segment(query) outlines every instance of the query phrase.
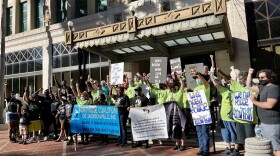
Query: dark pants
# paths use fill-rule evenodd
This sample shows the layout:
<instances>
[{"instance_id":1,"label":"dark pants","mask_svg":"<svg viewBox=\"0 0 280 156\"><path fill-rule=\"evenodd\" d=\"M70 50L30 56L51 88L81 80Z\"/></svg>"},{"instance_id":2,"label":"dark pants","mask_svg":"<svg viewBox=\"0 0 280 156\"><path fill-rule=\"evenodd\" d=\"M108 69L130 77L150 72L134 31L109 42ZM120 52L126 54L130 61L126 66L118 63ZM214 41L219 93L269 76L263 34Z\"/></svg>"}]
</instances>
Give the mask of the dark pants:
<instances>
[{"instance_id":1,"label":"dark pants","mask_svg":"<svg viewBox=\"0 0 280 156\"><path fill-rule=\"evenodd\" d=\"M126 124L128 116L128 114L126 113L124 114L119 114L120 128L120 137L118 139L118 144L122 144L123 145L127 144L127 128Z\"/></svg>"},{"instance_id":2,"label":"dark pants","mask_svg":"<svg viewBox=\"0 0 280 156\"><path fill-rule=\"evenodd\" d=\"M81 133L81 141L84 142L89 142L89 136L88 138L89 134Z\"/></svg>"},{"instance_id":3,"label":"dark pants","mask_svg":"<svg viewBox=\"0 0 280 156\"><path fill-rule=\"evenodd\" d=\"M58 134L57 119L56 120L55 115L51 114L46 114L41 116L43 117L41 118L42 122L43 130L42 128L43 134L44 136L48 136L50 132L49 133L49 128L52 123L54 128L54 133L56 137Z\"/></svg>"},{"instance_id":4,"label":"dark pants","mask_svg":"<svg viewBox=\"0 0 280 156\"><path fill-rule=\"evenodd\" d=\"M68 135L66 136L70 136L70 140L73 140L73 133L71 133L70 119L67 118L65 124L65 133Z\"/></svg>"},{"instance_id":5,"label":"dark pants","mask_svg":"<svg viewBox=\"0 0 280 156\"><path fill-rule=\"evenodd\" d=\"M199 144L199 150L205 152L203 153L208 153L209 151L210 138L209 137L209 129L208 125L197 125L196 127L197 133Z\"/></svg>"},{"instance_id":6,"label":"dark pants","mask_svg":"<svg viewBox=\"0 0 280 156\"><path fill-rule=\"evenodd\" d=\"M255 131L254 133L255 124L249 124L236 122L236 126L237 142L235 143L240 144L245 144L245 140L246 138L255 137Z\"/></svg>"},{"instance_id":7,"label":"dark pants","mask_svg":"<svg viewBox=\"0 0 280 156\"><path fill-rule=\"evenodd\" d=\"M100 134L100 139L101 137L102 142L104 142L108 143L108 135L104 134Z\"/></svg>"}]
</instances>

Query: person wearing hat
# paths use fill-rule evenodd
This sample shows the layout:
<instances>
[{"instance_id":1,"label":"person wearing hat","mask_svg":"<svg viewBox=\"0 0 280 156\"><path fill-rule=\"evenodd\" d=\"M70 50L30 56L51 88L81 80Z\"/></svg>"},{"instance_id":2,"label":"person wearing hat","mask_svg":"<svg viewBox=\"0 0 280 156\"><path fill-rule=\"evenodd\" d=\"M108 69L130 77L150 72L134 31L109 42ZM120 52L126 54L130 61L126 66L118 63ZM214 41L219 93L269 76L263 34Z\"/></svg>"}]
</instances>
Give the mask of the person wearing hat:
<instances>
[{"instance_id":1,"label":"person wearing hat","mask_svg":"<svg viewBox=\"0 0 280 156\"><path fill-rule=\"evenodd\" d=\"M151 104L150 103L150 102L148 98L142 93L142 88L140 87L138 87L134 89L135 93L135 96L132 103L132 107L145 107ZM145 148L148 148L149 147L148 142L148 140L143 140L145 141L140 141L135 142L132 146L133 148L137 147L141 147L142 146L142 142L145 144Z\"/></svg>"}]
</instances>

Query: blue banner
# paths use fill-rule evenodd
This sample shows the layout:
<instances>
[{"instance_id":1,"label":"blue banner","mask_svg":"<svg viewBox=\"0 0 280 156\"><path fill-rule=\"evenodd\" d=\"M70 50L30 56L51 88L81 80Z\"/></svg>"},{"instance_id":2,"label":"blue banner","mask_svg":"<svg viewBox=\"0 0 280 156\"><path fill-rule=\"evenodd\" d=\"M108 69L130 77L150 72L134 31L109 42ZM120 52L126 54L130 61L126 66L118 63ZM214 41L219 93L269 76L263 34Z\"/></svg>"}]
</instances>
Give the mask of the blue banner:
<instances>
[{"instance_id":1,"label":"blue banner","mask_svg":"<svg viewBox=\"0 0 280 156\"><path fill-rule=\"evenodd\" d=\"M87 105L75 105L73 109L72 115L70 123L72 133L86 133L105 134L119 136L120 136L120 127L118 113L118 108L114 106L107 106Z\"/></svg>"}]
</instances>

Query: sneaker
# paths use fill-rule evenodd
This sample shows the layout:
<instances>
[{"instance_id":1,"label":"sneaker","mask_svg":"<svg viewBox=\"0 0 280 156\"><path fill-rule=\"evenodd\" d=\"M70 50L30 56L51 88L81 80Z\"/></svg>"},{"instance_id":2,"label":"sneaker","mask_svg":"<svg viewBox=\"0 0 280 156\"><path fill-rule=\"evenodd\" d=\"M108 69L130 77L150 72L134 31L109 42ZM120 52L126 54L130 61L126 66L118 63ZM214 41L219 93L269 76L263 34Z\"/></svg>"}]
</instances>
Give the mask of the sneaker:
<instances>
[{"instance_id":1,"label":"sneaker","mask_svg":"<svg viewBox=\"0 0 280 156\"><path fill-rule=\"evenodd\" d=\"M185 145L181 145L183 146L180 146L179 150L182 151L186 150L185 149Z\"/></svg>"},{"instance_id":2,"label":"sneaker","mask_svg":"<svg viewBox=\"0 0 280 156\"><path fill-rule=\"evenodd\" d=\"M232 155L230 156L240 156L240 154L238 150L234 149L232 152Z\"/></svg>"},{"instance_id":3,"label":"sneaker","mask_svg":"<svg viewBox=\"0 0 280 156\"><path fill-rule=\"evenodd\" d=\"M203 153L203 151L200 151L196 154L198 155L202 155Z\"/></svg>"},{"instance_id":4,"label":"sneaker","mask_svg":"<svg viewBox=\"0 0 280 156\"><path fill-rule=\"evenodd\" d=\"M175 145L173 148L173 150L178 150L179 149L179 145Z\"/></svg>"},{"instance_id":5,"label":"sneaker","mask_svg":"<svg viewBox=\"0 0 280 156\"><path fill-rule=\"evenodd\" d=\"M228 147L224 150L226 151L221 152L222 155L230 155L231 153L230 149Z\"/></svg>"},{"instance_id":6,"label":"sneaker","mask_svg":"<svg viewBox=\"0 0 280 156\"><path fill-rule=\"evenodd\" d=\"M47 141L48 140L48 136L45 136L44 139L44 141Z\"/></svg>"}]
</instances>

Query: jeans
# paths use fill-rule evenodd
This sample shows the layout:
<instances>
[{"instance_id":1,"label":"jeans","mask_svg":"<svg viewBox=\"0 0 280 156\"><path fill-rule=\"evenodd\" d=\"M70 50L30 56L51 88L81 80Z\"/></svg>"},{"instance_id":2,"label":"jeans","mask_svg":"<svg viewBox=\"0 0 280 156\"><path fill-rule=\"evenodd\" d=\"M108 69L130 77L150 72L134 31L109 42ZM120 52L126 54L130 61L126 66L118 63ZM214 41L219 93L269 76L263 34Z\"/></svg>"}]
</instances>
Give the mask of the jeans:
<instances>
[{"instance_id":1,"label":"jeans","mask_svg":"<svg viewBox=\"0 0 280 156\"><path fill-rule=\"evenodd\" d=\"M236 143L237 138L236 131L236 124L235 122L227 121L220 120L221 127L221 131L224 142L229 142Z\"/></svg>"},{"instance_id":2,"label":"jeans","mask_svg":"<svg viewBox=\"0 0 280 156\"><path fill-rule=\"evenodd\" d=\"M128 116L128 114L126 113L124 114L119 114L120 128L120 135L118 139L118 144L122 144L123 145L127 144L127 128L126 124Z\"/></svg>"},{"instance_id":3,"label":"jeans","mask_svg":"<svg viewBox=\"0 0 280 156\"><path fill-rule=\"evenodd\" d=\"M199 144L199 148L201 152L202 151L205 153L209 153L209 146L210 142L209 135L209 129L208 125L197 125L196 128Z\"/></svg>"}]
</instances>

